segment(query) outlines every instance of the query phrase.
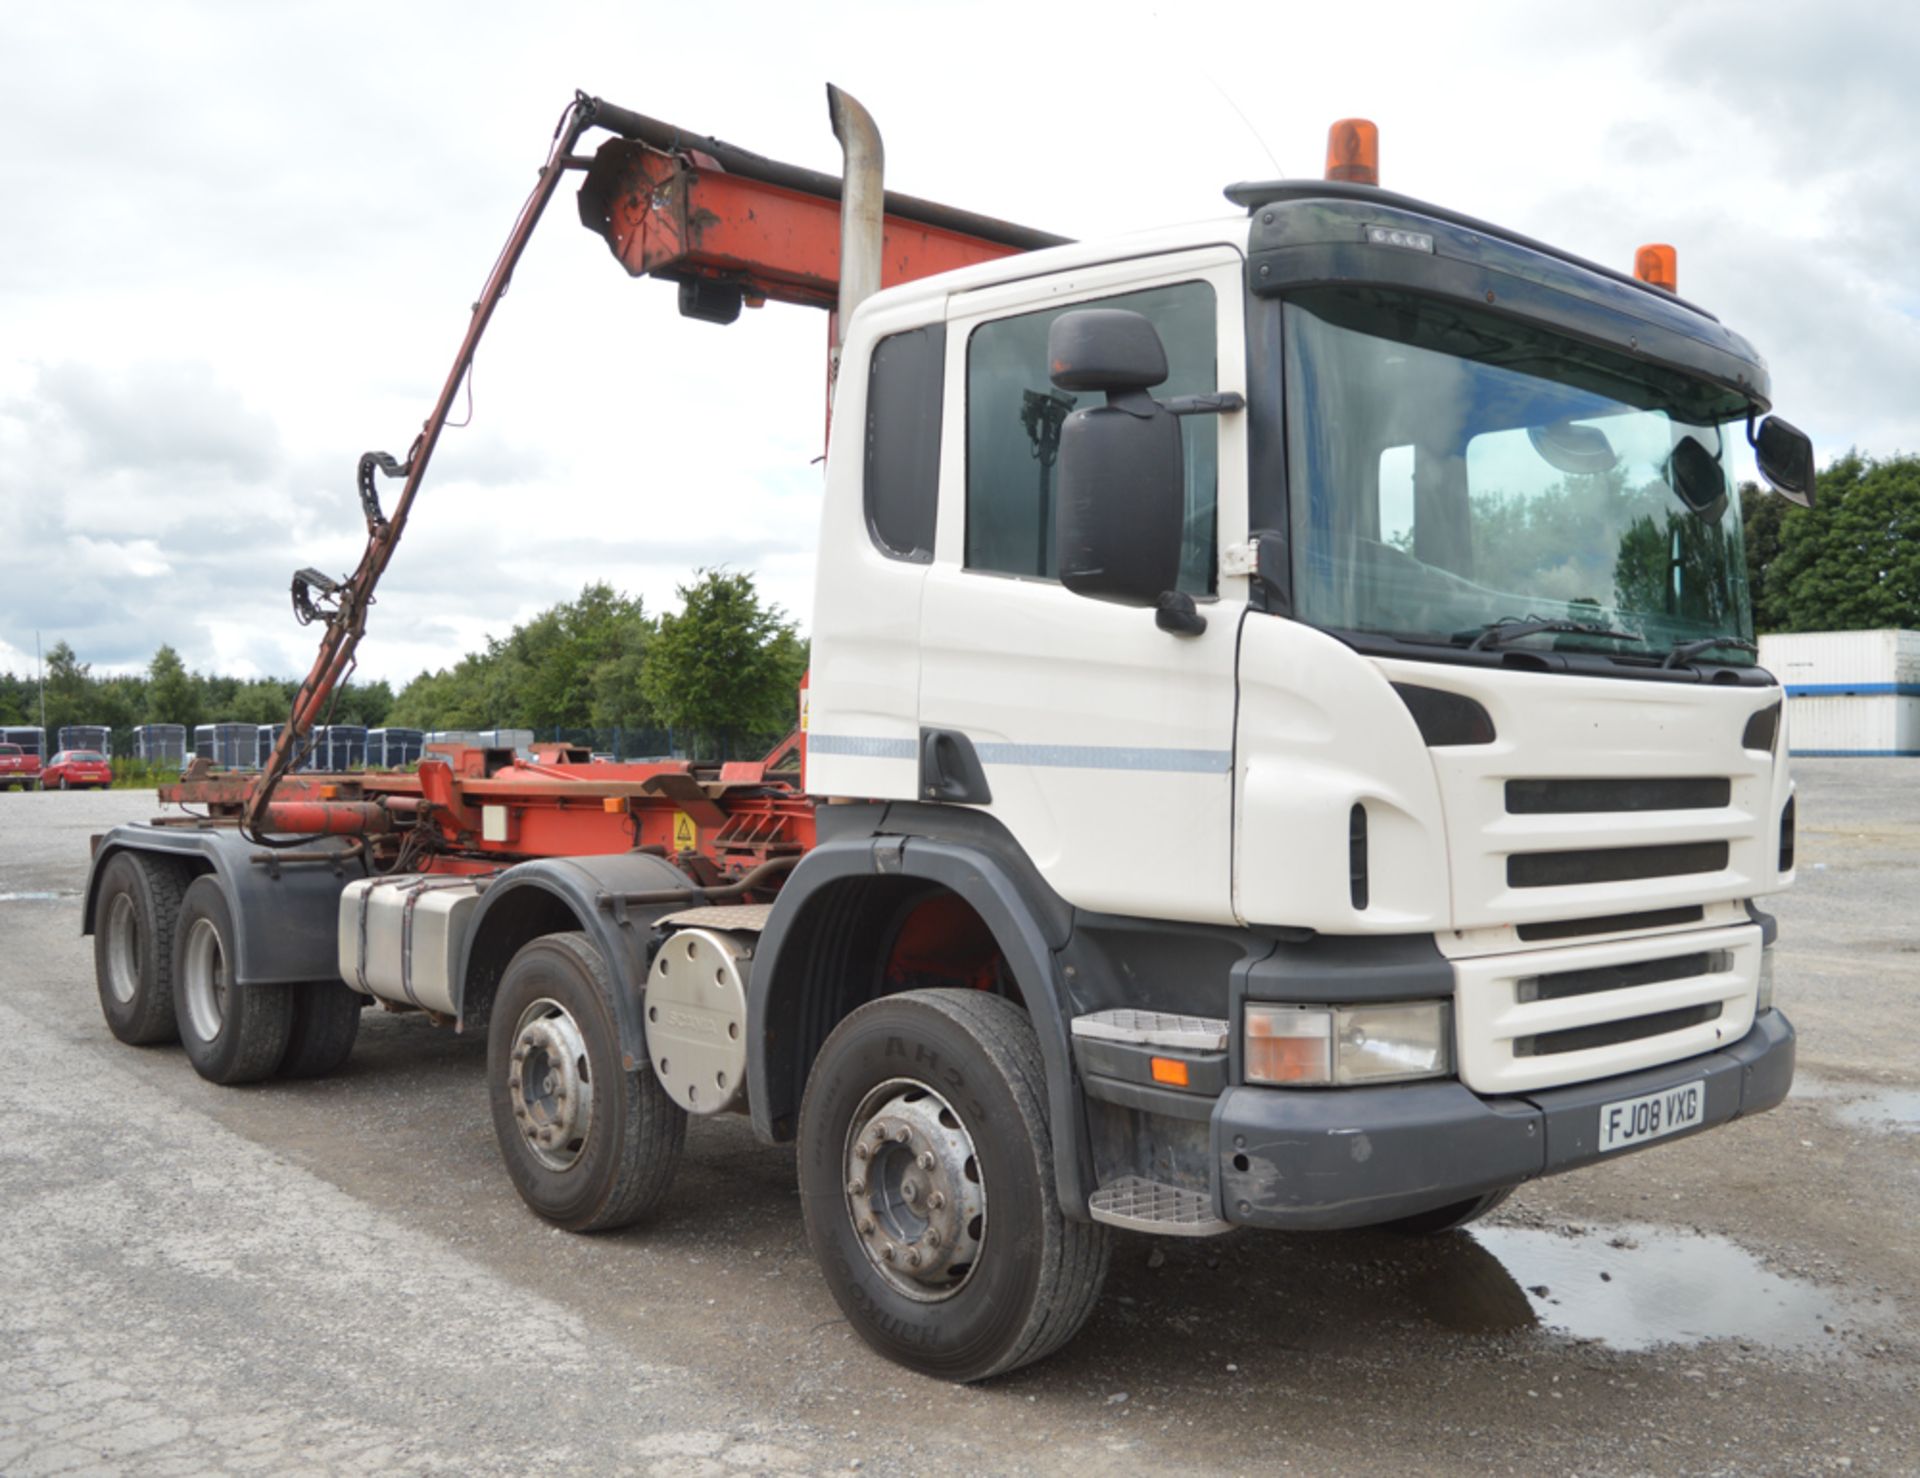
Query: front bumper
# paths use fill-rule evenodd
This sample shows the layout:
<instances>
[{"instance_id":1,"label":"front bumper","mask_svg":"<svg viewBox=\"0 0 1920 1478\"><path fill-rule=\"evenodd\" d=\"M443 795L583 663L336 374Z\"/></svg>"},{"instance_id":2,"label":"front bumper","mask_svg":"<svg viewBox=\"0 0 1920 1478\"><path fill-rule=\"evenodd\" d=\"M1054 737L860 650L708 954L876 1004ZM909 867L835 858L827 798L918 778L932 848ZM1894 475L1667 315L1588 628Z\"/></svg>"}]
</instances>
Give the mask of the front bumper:
<instances>
[{"instance_id":1,"label":"front bumper","mask_svg":"<svg viewBox=\"0 0 1920 1478\"><path fill-rule=\"evenodd\" d=\"M1294 1090L1249 1086L1228 1087L1214 1105L1210 1134L1222 1217L1235 1224L1286 1229L1331 1229L1375 1224L1476 1197L1490 1191L1601 1160L1597 1142L1600 1105L1703 1081L1706 1100L1703 1123L1647 1144L1665 1143L1777 1105L1791 1088L1796 1038L1789 1020L1777 1009L1760 1016L1746 1036L1730 1046L1657 1068L1513 1097L1481 1098L1456 1080L1365 1088ZM1608 1152L1606 1159L1629 1153L1638 1146Z\"/></svg>"}]
</instances>

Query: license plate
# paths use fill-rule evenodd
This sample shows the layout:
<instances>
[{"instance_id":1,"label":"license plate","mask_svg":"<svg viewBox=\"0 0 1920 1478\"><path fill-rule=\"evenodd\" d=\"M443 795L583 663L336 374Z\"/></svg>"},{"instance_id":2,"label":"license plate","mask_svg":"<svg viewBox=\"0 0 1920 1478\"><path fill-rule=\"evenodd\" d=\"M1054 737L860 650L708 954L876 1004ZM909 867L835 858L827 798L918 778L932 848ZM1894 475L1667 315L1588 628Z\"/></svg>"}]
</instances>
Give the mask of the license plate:
<instances>
[{"instance_id":1,"label":"license plate","mask_svg":"<svg viewBox=\"0 0 1920 1478\"><path fill-rule=\"evenodd\" d=\"M1703 1123L1705 1107L1704 1082L1694 1082L1655 1093L1602 1105L1599 1114L1599 1149L1602 1153L1643 1143Z\"/></svg>"}]
</instances>

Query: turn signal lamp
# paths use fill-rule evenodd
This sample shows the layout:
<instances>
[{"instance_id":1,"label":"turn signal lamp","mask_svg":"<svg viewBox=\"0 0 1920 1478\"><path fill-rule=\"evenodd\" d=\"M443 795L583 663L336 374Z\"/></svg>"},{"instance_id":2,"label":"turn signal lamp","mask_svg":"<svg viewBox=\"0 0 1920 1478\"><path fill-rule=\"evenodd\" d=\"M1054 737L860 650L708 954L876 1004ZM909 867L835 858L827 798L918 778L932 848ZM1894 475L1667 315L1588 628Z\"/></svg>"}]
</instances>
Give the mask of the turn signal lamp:
<instances>
[{"instance_id":1,"label":"turn signal lamp","mask_svg":"<svg viewBox=\"0 0 1920 1478\"><path fill-rule=\"evenodd\" d=\"M1155 1083L1182 1088L1190 1086L1189 1066L1184 1060L1155 1056L1150 1059L1151 1076Z\"/></svg>"},{"instance_id":2,"label":"turn signal lamp","mask_svg":"<svg viewBox=\"0 0 1920 1478\"><path fill-rule=\"evenodd\" d=\"M1379 160L1378 129L1371 120L1354 118L1336 121L1329 129L1326 160L1325 179L1330 180L1375 186L1379 185Z\"/></svg>"},{"instance_id":3,"label":"turn signal lamp","mask_svg":"<svg viewBox=\"0 0 1920 1478\"><path fill-rule=\"evenodd\" d=\"M1677 253L1673 246L1666 244L1648 244L1638 248L1635 257L1634 276L1639 280L1672 293L1677 293Z\"/></svg>"}]
</instances>

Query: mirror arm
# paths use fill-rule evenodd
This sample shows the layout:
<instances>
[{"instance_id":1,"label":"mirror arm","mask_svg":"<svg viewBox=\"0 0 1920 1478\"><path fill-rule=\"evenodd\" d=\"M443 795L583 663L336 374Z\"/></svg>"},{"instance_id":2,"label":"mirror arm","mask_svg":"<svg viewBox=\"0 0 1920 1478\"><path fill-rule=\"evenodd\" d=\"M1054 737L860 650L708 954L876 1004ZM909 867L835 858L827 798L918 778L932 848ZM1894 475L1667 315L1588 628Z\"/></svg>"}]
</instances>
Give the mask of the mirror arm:
<instances>
[{"instance_id":1,"label":"mirror arm","mask_svg":"<svg viewBox=\"0 0 1920 1478\"><path fill-rule=\"evenodd\" d=\"M1178 636L1193 637L1201 634L1207 629L1207 618L1199 612L1191 595L1182 591L1175 590L1162 593L1158 601L1154 623L1162 630Z\"/></svg>"},{"instance_id":2,"label":"mirror arm","mask_svg":"<svg viewBox=\"0 0 1920 1478\"><path fill-rule=\"evenodd\" d=\"M1173 397L1162 402L1166 410L1176 416L1225 414L1244 410L1246 403L1244 397L1237 392L1216 393Z\"/></svg>"}]
</instances>

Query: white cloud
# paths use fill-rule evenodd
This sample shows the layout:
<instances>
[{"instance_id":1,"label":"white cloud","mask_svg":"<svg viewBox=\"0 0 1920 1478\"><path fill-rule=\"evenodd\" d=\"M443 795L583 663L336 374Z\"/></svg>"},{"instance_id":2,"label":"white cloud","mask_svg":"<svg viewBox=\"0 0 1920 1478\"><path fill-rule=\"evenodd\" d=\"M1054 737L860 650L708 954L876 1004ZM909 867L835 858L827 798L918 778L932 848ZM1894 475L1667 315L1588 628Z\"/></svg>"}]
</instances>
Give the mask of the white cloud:
<instances>
[{"instance_id":1,"label":"white cloud","mask_svg":"<svg viewBox=\"0 0 1920 1478\"><path fill-rule=\"evenodd\" d=\"M562 27L499 4L98 5L0 8L0 191L0 667L20 668L36 626L103 670L142 666L161 640L199 666L298 675L314 646L286 609L291 570L350 568L364 540L352 475L362 450L404 453L436 393L486 268L531 180L556 115L576 87L784 159L836 170L820 84L843 82L881 121L894 187L1083 237L1222 211L1221 185L1273 173L1267 147L1296 174L1316 174L1327 121L1359 113L1381 122L1386 183L1622 266L1646 239L1679 245L1683 289L1752 339L1772 363L1779 408L1814 434L1822 451L1920 449L1920 276L1907 245L1920 230L1920 21L1883 4L1623 3L1577 14L1505 1L1473 7L1375 3L1363 13L1243 3L1189 12L1158 6L734 6L723 37L662 52L658 12L614 3L576 7ZM568 186L530 249L477 361L474 425L447 435L362 646L362 674L405 680L602 577L662 608L701 563L755 570L771 596L805 619L820 495L824 315L774 306L725 329L679 319L669 288L628 281L576 219Z\"/></svg>"}]
</instances>

